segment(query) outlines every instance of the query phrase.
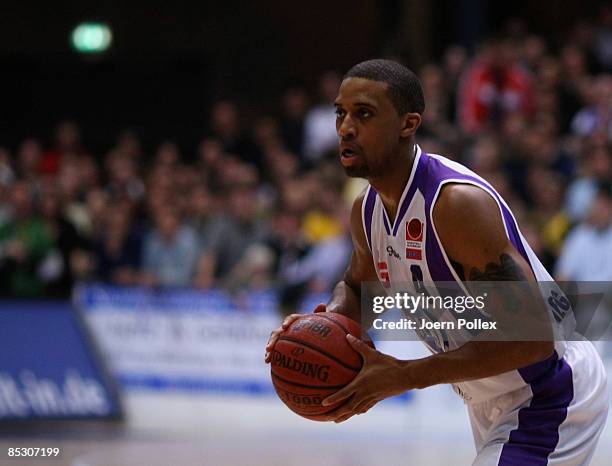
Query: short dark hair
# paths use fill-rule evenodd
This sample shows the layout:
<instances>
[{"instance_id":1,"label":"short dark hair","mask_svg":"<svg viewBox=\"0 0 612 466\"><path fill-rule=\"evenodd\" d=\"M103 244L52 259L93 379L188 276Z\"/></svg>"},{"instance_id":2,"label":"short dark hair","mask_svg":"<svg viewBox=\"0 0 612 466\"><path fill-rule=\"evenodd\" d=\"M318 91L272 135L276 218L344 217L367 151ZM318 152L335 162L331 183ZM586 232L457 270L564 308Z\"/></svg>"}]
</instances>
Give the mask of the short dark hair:
<instances>
[{"instance_id":1,"label":"short dark hair","mask_svg":"<svg viewBox=\"0 0 612 466\"><path fill-rule=\"evenodd\" d=\"M420 81L414 72L401 64L394 61L383 59L374 59L372 60L364 61L354 66L344 75L343 80L354 77L383 82L388 84L387 94L399 115L411 112L422 114L425 108L424 96Z\"/></svg>"}]
</instances>

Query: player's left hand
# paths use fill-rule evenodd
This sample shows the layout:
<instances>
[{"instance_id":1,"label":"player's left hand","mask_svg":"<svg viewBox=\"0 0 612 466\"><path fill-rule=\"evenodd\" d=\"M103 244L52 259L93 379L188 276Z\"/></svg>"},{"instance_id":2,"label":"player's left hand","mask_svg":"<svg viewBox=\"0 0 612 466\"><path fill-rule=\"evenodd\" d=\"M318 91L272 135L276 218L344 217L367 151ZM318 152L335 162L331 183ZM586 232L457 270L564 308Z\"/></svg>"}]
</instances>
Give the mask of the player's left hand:
<instances>
[{"instance_id":1,"label":"player's left hand","mask_svg":"<svg viewBox=\"0 0 612 466\"><path fill-rule=\"evenodd\" d=\"M349 334L347 338L350 345L362 356L363 362L362 369L354 380L345 387L322 401L323 407L350 398L346 403L330 413L328 420L338 423L343 422L355 415L365 413L381 400L391 396L399 395L409 389L403 369L405 361L400 361L393 357L382 353L372 348L362 341Z\"/></svg>"}]
</instances>

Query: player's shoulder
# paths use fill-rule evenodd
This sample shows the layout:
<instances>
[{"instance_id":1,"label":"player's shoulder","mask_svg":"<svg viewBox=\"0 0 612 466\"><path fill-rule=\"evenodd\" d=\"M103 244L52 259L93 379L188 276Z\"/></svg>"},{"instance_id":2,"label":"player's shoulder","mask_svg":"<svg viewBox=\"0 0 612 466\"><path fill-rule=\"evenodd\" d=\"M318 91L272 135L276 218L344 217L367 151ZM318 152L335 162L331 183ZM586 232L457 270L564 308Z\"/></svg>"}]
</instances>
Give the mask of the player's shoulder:
<instances>
[{"instance_id":1,"label":"player's shoulder","mask_svg":"<svg viewBox=\"0 0 612 466\"><path fill-rule=\"evenodd\" d=\"M429 154L426 174L430 182L424 183L424 190L429 190L435 199L434 213L437 211L449 216L458 216L465 220L470 215L480 216L485 215L495 215L499 210L498 201L502 200L488 181L464 165L458 162L437 154ZM435 193L439 190L437 197Z\"/></svg>"},{"instance_id":2,"label":"player's shoulder","mask_svg":"<svg viewBox=\"0 0 612 466\"><path fill-rule=\"evenodd\" d=\"M463 219L468 213L479 214L489 213L493 209L497 209L497 205L491 194L481 187L470 183L458 183L448 182L442 186L434 210L442 214L450 216L461 216Z\"/></svg>"},{"instance_id":3,"label":"player's shoulder","mask_svg":"<svg viewBox=\"0 0 612 466\"><path fill-rule=\"evenodd\" d=\"M478 238L495 233L503 236L503 225L498 206L491 194L481 187L472 184L462 183L447 183L443 187L433 209L433 220L439 233L448 238L461 239Z\"/></svg>"},{"instance_id":4,"label":"player's shoulder","mask_svg":"<svg viewBox=\"0 0 612 466\"><path fill-rule=\"evenodd\" d=\"M441 242L449 255L459 262L468 263L488 251L501 251L506 247L508 240L499 208L490 193L475 185L460 183L448 183L442 190L433 210L433 221Z\"/></svg>"}]
</instances>

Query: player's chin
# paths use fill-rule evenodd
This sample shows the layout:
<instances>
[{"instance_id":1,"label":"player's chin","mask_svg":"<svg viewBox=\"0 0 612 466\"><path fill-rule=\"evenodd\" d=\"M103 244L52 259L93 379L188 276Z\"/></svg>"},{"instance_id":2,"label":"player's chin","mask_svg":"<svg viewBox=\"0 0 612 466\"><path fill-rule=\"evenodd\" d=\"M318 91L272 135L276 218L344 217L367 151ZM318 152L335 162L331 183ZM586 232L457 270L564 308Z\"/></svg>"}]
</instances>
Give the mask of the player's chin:
<instances>
[{"instance_id":1,"label":"player's chin","mask_svg":"<svg viewBox=\"0 0 612 466\"><path fill-rule=\"evenodd\" d=\"M355 178L367 178L369 175L369 171L367 166L363 165L353 165L349 166L343 166L344 170L347 176Z\"/></svg>"}]
</instances>

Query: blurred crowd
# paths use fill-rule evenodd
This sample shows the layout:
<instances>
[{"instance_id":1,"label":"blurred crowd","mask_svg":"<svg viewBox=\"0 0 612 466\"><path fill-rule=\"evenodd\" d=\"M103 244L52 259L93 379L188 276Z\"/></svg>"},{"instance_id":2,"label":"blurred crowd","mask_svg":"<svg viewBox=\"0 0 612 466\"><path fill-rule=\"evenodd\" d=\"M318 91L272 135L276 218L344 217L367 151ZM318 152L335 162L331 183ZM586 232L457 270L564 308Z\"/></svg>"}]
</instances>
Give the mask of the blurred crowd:
<instances>
[{"instance_id":1,"label":"blurred crowd","mask_svg":"<svg viewBox=\"0 0 612 466\"><path fill-rule=\"evenodd\" d=\"M305 291L328 291L342 275L350 256L349 218L351 201L365 187L364 181L346 178L338 161L333 103L341 80L340 74L331 70L321 75L316 91L294 84L279 92L274 111L247 119L238 101L220 99L212 105L207 129L199 145L186 154L173 141L165 141L146 154L138 134L125 130L106 154L91 153L84 141L77 121L60 121L51 144L32 136L15 147L0 147L0 289L3 296L66 297L80 280L97 280L122 285L222 288L230 290L277 288L288 306ZM426 109L417 141L425 151L441 154L462 162L490 181L508 202L533 249L556 278L579 280L612 280L612 204L610 186L612 175L612 8L595 22L581 21L566 36L564 44L555 45L528 31L518 20L502 35L485 41L471 53L459 46L448 46L440 60L418 69L426 97Z\"/></svg>"}]
</instances>

